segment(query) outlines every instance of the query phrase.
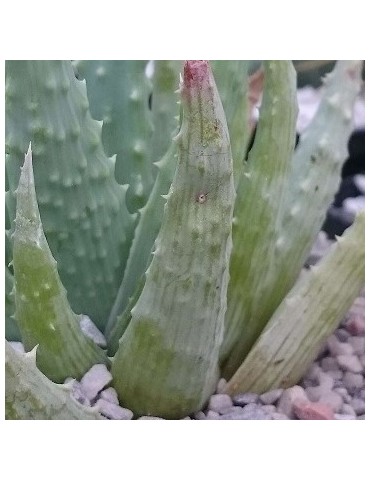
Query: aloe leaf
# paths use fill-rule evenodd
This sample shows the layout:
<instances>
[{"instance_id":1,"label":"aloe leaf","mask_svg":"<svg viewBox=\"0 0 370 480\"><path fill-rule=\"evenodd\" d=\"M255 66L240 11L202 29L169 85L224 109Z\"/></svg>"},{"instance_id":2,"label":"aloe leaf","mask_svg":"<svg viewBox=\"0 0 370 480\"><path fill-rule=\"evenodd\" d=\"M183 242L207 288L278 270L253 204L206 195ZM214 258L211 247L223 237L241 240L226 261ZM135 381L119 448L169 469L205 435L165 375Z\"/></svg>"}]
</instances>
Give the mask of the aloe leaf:
<instances>
[{"instance_id":1,"label":"aloe leaf","mask_svg":"<svg viewBox=\"0 0 370 480\"><path fill-rule=\"evenodd\" d=\"M145 272L138 282L136 286L135 290L132 295L128 300L127 305L125 309L117 318L115 323L110 331L109 335L106 334L107 343L108 347L108 355L113 356L116 352L119 345L119 341L126 329L132 317L131 312L141 295L143 288L145 284Z\"/></svg>"},{"instance_id":2,"label":"aloe leaf","mask_svg":"<svg viewBox=\"0 0 370 480\"><path fill-rule=\"evenodd\" d=\"M248 71L249 61L221 61L219 60L211 62L216 83L224 109L229 131L233 161L233 165L235 185L237 186L241 175L244 169L244 161L246 154L249 134L248 129Z\"/></svg>"},{"instance_id":3,"label":"aloe leaf","mask_svg":"<svg viewBox=\"0 0 370 480\"><path fill-rule=\"evenodd\" d=\"M5 419L10 420L29 420L33 419L44 420L102 420L103 418L95 408L82 406L71 395L71 386L55 384L39 371L36 365L36 347L30 352L23 354L17 351L6 341L5 346Z\"/></svg>"},{"instance_id":4,"label":"aloe leaf","mask_svg":"<svg viewBox=\"0 0 370 480\"><path fill-rule=\"evenodd\" d=\"M106 158L101 140L101 123L91 119L85 83L76 79L70 61L7 61L6 66L6 144L7 154L6 165L9 187L7 205L11 222L14 218L15 206L15 195L24 154L32 140L34 160L35 179L42 222L50 248L58 263L61 279L67 290L69 300L74 311L88 315L100 329L104 328L107 317L119 286L131 243L134 229L134 217L129 214L125 205L126 186L118 185L114 177L114 158Z\"/></svg>"},{"instance_id":5,"label":"aloe leaf","mask_svg":"<svg viewBox=\"0 0 370 480\"><path fill-rule=\"evenodd\" d=\"M180 418L201 407L215 388L218 378L218 356L223 333L223 321L226 308L229 257L231 249L231 229L232 213L235 196L229 136L221 103L208 62L202 61L187 61L184 68L184 81L180 88L183 108L183 120L177 140L179 160L165 208L162 226L156 241L152 261L146 273L145 285L137 303L131 312L132 318L121 340L112 364L113 382L122 404L132 409L138 415L156 415L166 418Z\"/></svg>"},{"instance_id":6,"label":"aloe leaf","mask_svg":"<svg viewBox=\"0 0 370 480\"><path fill-rule=\"evenodd\" d=\"M114 304L110 313L105 332L111 355L115 352L118 346L118 341L127 326L128 316L122 313L126 310L129 300L135 291L143 276L150 260L155 240L158 234L162 221L165 201L163 195L167 195L175 170L177 161L176 144L173 140L162 158L154 164L158 171L155 182L146 205L139 210L139 218L123 278ZM179 62L170 62L162 61L156 63L156 69L153 79L153 117L157 119L156 124L164 128L163 132L155 131L153 141L153 158L168 144L170 137L167 131L169 127L173 128L172 137L177 133L179 120L175 120L174 115L178 109L175 93L178 83L178 74Z\"/></svg>"},{"instance_id":7,"label":"aloe leaf","mask_svg":"<svg viewBox=\"0 0 370 480\"><path fill-rule=\"evenodd\" d=\"M266 286L278 280L279 272L275 270L276 256L275 238L280 234L283 208L282 202L284 191L289 181L295 138L295 128L297 113L296 90L296 75L293 65L287 61L265 62L265 87L258 128L253 149L249 155L246 171L240 179L234 213L233 230L233 249L230 264L230 280L228 294L228 308L225 321L225 337L222 349L222 360L226 360L223 375L230 376L230 370L236 369L244 358L246 352L264 326L259 315L264 303L269 301L266 297Z\"/></svg>"},{"instance_id":8,"label":"aloe leaf","mask_svg":"<svg viewBox=\"0 0 370 480\"><path fill-rule=\"evenodd\" d=\"M21 337L20 338L20 333L16 323L14 319L15 305L14 300L14 279L12 270L11 259L12 252L10 235L10 231L6 229L5 234L5 337L10 341L19 341Z\"/></svg>"},{"instance_id":9,"label":"aloe leaf","mask_svg":"<svg viewBox=\"0 0 370 480\"><path fill-rule=\"evenodd\" d=\"M105 353L91 340L84 335L79 326L78 316L73 313L68 302L65 290L59 278L56 262L53 257L44 234L37 204L32 165L32 153L29 147L21 174L17 192L17 210L16 214L13 251L13 259L15 286L15 315L21 334L24 346L27 352L38 344L37 363L40 370L53 381L61 382L67 377L81 378L84 373L95 363L109 363Z\"/></svg>"},{"instance_id":10,"label":"aloe leaf","mask_svg":"<svg viewBox=\"0 0 370 480\"><path fill-rule=\"evenodd\" d=\"M183 61L173 60L158 60L154 62L154 73L152 79L152 99L151 103L152 117L152 121L154 128L150 143L151 157L152 163L157 162L164 156L170 147L174 131L177 132L179 122L178 117L179 113L178 96L177 91L179 80L179 75L183 65ZM156 170L154 178L158 172Z\"/></svg>"},{"instance_id":11,"label":"aloe leaf","mask_svg":"<svg viewBox=\"0 0 370 480\"><path fill-rule=\"evenodd\" d=\"M130 212L135 212L146 203L154 181L151 162L150 141L153 129L152 118L149 108L149 97L152 89L151 84L145 73L147 61L139 61L83 60L74 62L79 77L86 80L88 97L93 118L103 120L102 138L105 151L109 156L116 155L115 175L118 183L130 185L127 192L127 206Z\"/></svg>"},{"instance_id":12,"label":"aloe leaf","mask_svg":"<svg viewBox=\"0 0 370 480\"><path fill-rule=\"evenodd\" d=\"M261 335L244 361L226 386L226 391L231 395L245 391L260 393L277 388L287 388L297 383L317 356L325 341L335 330L362 288L365 280L365 216L363 211L357 217L353 225L344 233L343 237L338 237L327 256L300 278L272 316Z\"/></svg>"},{"instance_id":13,"label":"aloe leaf","mask_svg":"<svg viewBox=\"0 0 370 480\"><path fill-rule=\"evenodd\" d=\"M14 318L15 309L14 294L14 280L13 276L8 267L5 267L5 337L10 341L20 341L21 338L19 330Z\"/></svg>"},{"instance_id":14,"label":"aloe leaf","mask_svg":"<svg viewBox=\"0 0 370 480\"><path fill-rule=\"evenodd\" d=\"M162 196L167 195L176 168L177 156L176 151L177 147L174 141L165 156L156 164L159 170L155 183L147 203L143 208L139 210L139 221L136 229L124 275L117 297L110 314L105 332L109 349L109 353L113 355L118 347L118 341L126 329L130 317L125 311L130 299L137 288L137 284L141 284L141 290L144 283L141 280L149 263L155 240L158 234L163 219L165 200Z\"/></svg>"},{"instance_id":15,"label":"aloe leaf","mask_svg":"<svg viewBox=\"0 0 370 480\"><path fill-rule=\"evenodd\" d=\"M324 221L327 210L332 202L339 185L341 177L341 169L347 156L347 143L352 130L352 114L353 106L361 84L362 62L352 61L339 61L330 75L326 78L321 105L311 124L301 137L300 143L293 156L291 166L287 173L280 195L266 190L263 195L269 199L271 207L276 213L271 219L272 224L259 223L258 227L266 239L262 244L255 243L255 254L247 253L254 236L262 234L250 229L251 216L255 215L256 206L245 207L245 215L240 217L240 232L244 222L249 225L242 234L233 229L233 236L235 255L243 248L245 252L245 259L243 264L243 253L237 260L231 259L231 275L227 317L225 323L225 342L223 348L223 359L228 358L223 367L223 374L228 380L244 359L273 313L294 284L308 255L312 245ZM282 131L278 142L281 147L289 138ZM275 161L275 153L271 151L270 159L271 169ZM258 147L258 129L254 147L256 152ZM276 109L278 104L269 106ZM250 181L254 181L252 171ZM274 204L280 205L277 210ZM261 197L256 197L261 202Z\"/></svg>"},{"instance_id":16,"label":"aloe leaf","mask_svg":"<svg viewBox=\"0 0 370 480\"><path fill-rule=\"evenodd\" d=\"M10 193L7 176L5 176L6 180L5 207L6 205L5 216L5 337L10 341L20 341L20 333L18 328L14 319L15 306L14 301L14 294L13 290L14 286L14 281L12 267L12 256L11 233L10 231L11 227L11 218L8 205ZM13 217L15 216L15 211Z\"/></svg>"}]
</instances>

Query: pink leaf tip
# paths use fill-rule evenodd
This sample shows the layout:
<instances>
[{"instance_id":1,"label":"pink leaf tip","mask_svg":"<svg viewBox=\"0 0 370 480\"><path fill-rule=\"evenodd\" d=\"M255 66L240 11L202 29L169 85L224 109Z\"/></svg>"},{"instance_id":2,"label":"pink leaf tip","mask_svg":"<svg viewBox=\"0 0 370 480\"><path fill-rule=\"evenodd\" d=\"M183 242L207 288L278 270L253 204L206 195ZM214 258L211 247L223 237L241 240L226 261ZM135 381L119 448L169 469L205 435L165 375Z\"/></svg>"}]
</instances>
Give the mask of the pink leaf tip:
<instances>
[{"instance_id":1,"label":"pink leaf tip","mask_svg":"<svg viewBox=\"0 0 370 480\"><path fill-rule=\"evenodd\" d=\"M184 84L185 88L191 88L197 86L204 83L209 77L210 73L210 69L209 62L205 60L189 60L185 62L184 69Z\"/></svg>"}]
</instances>

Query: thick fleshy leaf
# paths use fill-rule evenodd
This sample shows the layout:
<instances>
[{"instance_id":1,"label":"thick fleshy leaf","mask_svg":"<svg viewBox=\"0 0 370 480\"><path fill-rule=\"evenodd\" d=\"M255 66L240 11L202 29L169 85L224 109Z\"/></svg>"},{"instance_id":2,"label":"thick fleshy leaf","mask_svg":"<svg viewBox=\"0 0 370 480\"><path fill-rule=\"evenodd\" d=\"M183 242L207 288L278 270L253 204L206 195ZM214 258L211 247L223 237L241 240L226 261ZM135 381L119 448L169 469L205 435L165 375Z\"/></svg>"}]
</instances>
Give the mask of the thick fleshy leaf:
<instances>
[{"instance_id":1,"label":"thick fleshy leaf","mask_svg":"<svg viewBox=\"0 0 370 480\"><path fill-rule=\"evenodd\" d=\"M56 262L51 253L43 231L36 198L32 165L32 152L29 148L22 171L17 191L17 207L15 225L13 253L13 261L15 285L15 317L18 324L26 352L38 345L37 358L37 365L42 372L55 382L63 382L66 377L80 378L94 363L109 363L106 355L92 340L85 336L80 328L78 316L73 313L67 299L66 292L59 278Z\"/></svg>"},{"instance_id":2,"label":"thick fleshy leaf","mask_svg":"<svg viewBox=\"0 0 370 480\"><path fill-rule=\"evenodd\" d=\"M167 195L171 184L176 167L178 156L176 152L177 148L175 140L166 154L157 165L159 171L153 188L147 203L143 208L139 210L139 221L136 229L123 279L114 304L111 311L105 332L109 348L109 352L112 356L118 348L118 342L125 330L131 317L130 311L127 310L131 298L136 292L136 299L144 284L143 276L150 262L155 240L160 229L163 218L165 201L163 196Z\"/></svg>"},{"instance_id":3,"label":"thick fleshy leaf","mask_svg":"<svg viewBox=\"0 0 370 480\"><path fill-rule=\"evenodd\" d=\"M297 383L317 356L325 341L335 330L364 285L365 277L365 216L363 211L358 216L352 226L337 241L324 259L301 277L277 309L245 360L226 386L226 391L231 395L247 391L261 393L277 388L287 388Z\"/></svg>"},{"instance_id":4,"label":"thick fleshy leaf","mask_svg":"<svg viewBox=\"0 0 370 480\"><path fill-rule=\"evenodd\" d=\"M249 135L248 124L248 70L249 62L244 60L239 61L229 60L224 61L219 60L211 62L216 83L224 109L229 131L233 161L234 178L236 187L244 170L244 162L246 154Z\"/></svg>"},{"instance_id":5,"label":"thick fleshy leaf","mask_svg":"<svg viewBox=\"0 0 370 480\"><path fill-rule=\"evenodd\" d=\"M220 344L222 340L228 278L228 266L231 247L231 230L232 214L235 197L230 144L225 117L208 61L190 61L185 63L181 94L183 109L182 125L177 139L179 160L174 179L167 200L161 229L155 243L155 249L152 261L147 271L144 288L135 306L131 312L132 318L121 340L112 364L113 381L122 404L132 409L138 415L146 414L157 415L167 418L179 418L202 407L215 388L218 378L218 361Z\"/></svg>"},{"instance_id":6,"label":"thick fleshy leaf","mask_svg":"<svg viewBox=\"0 0 370 480\"><path fill-rule=\"evenodd\" d=\"M259 314L269 300L266 291L266 283L274 289L279 277L279 271L275 268L276 258L275 239L282 229L281 220L284 191L287 187L292 166L292 156L295 143L295 128L297 113L296 88L296 73L290 61L272 61L264 63L266 80L263 101L256 139L247 163L247 172L240 178L235 207L233 225L233 247L230 265L230 280L228 294L228 308L225 321L225 337L222 349L222 361L226 362L223 373L228 379L231 371L238 367L245 356L246 352L264 326Z\"/></svg>"},{"instance_id":7,"label":"thick fleshy leaf","mask_svg":"<svg viewBox=\"0 0 370 480\"><path fill-rule=\"evenodd\" d=\"M36 365L36 348L29 353L23 354L12 348L6 340L5 345L5 419L10 420L102 420L103 418L95 408L88 408L78 403L71 395L70 387L66 385L59 385L54 383L39 371Z\"/></svg>"},{"instance_id":8,"label":"thick fleshy leaf","mask_svg":"<svg viewBox=\"0 0 370 480\"><path fill-rule=\"evenodd\" d=\"M145 73L147 61L139 60L122 61L112 60L82 60L73 62L79 78L86 79L88 97L92 116L98 120L103 120L102 137L105 151L109 156L116 155L115 175L117 180L120 184L128 184L127 203L130 212L135 212L146 203L154 181L150 146L153 128L152 117L149 107L149 99L152 88L151 83Z\"/></svg>"}]
</instances>

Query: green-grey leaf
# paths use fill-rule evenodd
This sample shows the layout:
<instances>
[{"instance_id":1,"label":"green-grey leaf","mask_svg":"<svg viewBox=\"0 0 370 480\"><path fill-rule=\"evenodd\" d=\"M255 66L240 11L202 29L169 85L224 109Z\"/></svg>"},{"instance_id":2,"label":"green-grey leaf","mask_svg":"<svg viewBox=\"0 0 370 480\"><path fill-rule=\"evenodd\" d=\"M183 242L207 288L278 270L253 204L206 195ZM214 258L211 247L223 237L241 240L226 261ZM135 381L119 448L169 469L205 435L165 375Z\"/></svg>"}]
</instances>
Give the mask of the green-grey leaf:
<instances>
[{"instance_id":1,"label":"green-grey leaf","mask_svg":"<svg viewBox=\"0 0 370 480\"><path fill-rule=\"evenodd\" d=\"M12 274L7 266L5 268L5 337L10 341L18 341L21 339L19 330L14 318L15 309L14 294L14 279Z\"/></svg>"},{"instance_id":2,"label":"green-grey leaf","mask_svg":"<svg viewBox=\"0 0 370 480\"><path fill-rule=\"evenodd\" d=\"M175 60L158 60L154 62L154 72L152 80L153 87L151 107L152 113L152 120L154 128L150 144L151 156L152 163L157 162L164 156L170 147L174 133L178 128L179 123L178 118L179 113L178 96L176 92L179 82L179 76L183 62Z\"/></svg>"},{"instance_id":3,"label":"green-grey leaf","mask_svg":"<svg viewBox=\"0 0 370 480\"><path fill-rule=\"evenodd\" d=\"M289 181L295 138L295 129L297 113L296 88L296 75L293 65L287 61L265 62L265 87L259 123L255 142L247 163L247 173L243 174L239 182L233 222L233 247L230 265L230 280L228 294L228 308L225 321L225 337L222 348L222 361L226 362L223 374L228 378L234 369L238 367L245 356L246 352L262 329L267 318L261 318L260 313L270 301L266 285L273 287L279 280L279 271L275 269L276 259L275 241L282 228L282 198Z\"/></svg>"},{"instance_id":4,"label":"green-grey leaf","mask_svg":"<svg viewBox=\"0 0 370 480\"><path fill-rule=\"evenodd\" d=\"M103 120L102 137L105 151L109 155L117 155L115 170L116 179L121 184L128 184L127 203L130 212L135 212L146 203L154 181L151 160L150 142L153 130L152 117L149 107L149 97L152 89L151 84L145 73L147 61L82 60L74 62L79 77L86 80L88 97L93 118Z\"/></svg>"},{"instance_id":5,"label":"green-grey leaf","mask_svg":"<svg viewBox=\"0 0 370 480\"><path fill-rule=\"evenodd\" d=\"M239 182L240 176L243 172L249 134L248 129L248 70L249 62L244 60L240 61L231 61L233 60L221 61L211 61L216 83L224 109L229 131L233 161L233 165L235 185L237 186Z\"/></svg>"},{"instance_id":6,"label":"green-grey leaf","mask_svg":"<svg viewBox=\"0 0 370 480\"><path fill-rule=\"evenodd\" d=\"M129 318L125 311L131 297L137 289L139 284L145 284L141 280L150 261L154 243L160 229L163 217L165 201L163 195L167 194L175 171L177 159L177 155L176 151L177 147L174 141L167 153L157 164L159 171L153 188L147 203L143 208L139 210L139 220L131 248L129 257L122 282L108 320L107 327L105 332L109 348L109 353L113 355L118 347L118 341L124 332L128 324Z\"/></svg>"},{"instance_id":7,"label":"green-grey leaf","mask_svg":"<svg viewBox=\"0 0 370 480\"><path fill-rule=\"evenodd\" d=\"M353 225L337 241L324 259L301 277L277 309L264 330L242 364L226 386L226 391L231 395L247 391L262 393L275 388L287 388L297 383L317 356L324 342L336 328L362 288L365 280L365 216L363 211L357 217Z\"/></svg>"},{"instance_id":8,"label":"green-grey leaf","mask_svg":"<svg viewBox=\"0 0 370 480\"><path fill-rule=\"evenodd\" d=\"M13 259L15 286L15 315L26 351L31 350L35 345L39 345L37 353L37 365L42 372L55 382L63 382L66 377L73 377L79 379L94 363L109 363L105 353L90 339L84 335L79 325L78 316L73 313L68 302L65 290L59 278L57 267L44 234L37 204L32 165L32 152L29 148L22 171L17 191L17 207L15 225L13 253Z\"/></svg>"},{"instance_id":9,"label":"green-grey leaf","mask_svg":"<svg viewBox=\"0 0 370 480\"><path fill-rule=\"evenodd\" d=\"M218 359L223 330L228 278L228 265L231 248L231 226L233 206L235 198L230 144L225 117L215 84L207 62L193 61L185 63L183 84L181 88L183 108L183 120L177 140L179 161L165 208L162 226L157 238L152 261L146 273L146 282L138 301L131 312L132 318L121 340L112 364L113 381L122 404L132 409L137 415L157 415L167 418L179 418L202 407L215 388L218 378Z\"/></svg>"},{"instance_id":10,"label":"green-grey leaf","mask_svg":"<svg viewBox=\"0 0 370 480\"><path fill-rule=\"evenodd\" d=\"M71 391L69 386L55 384L39 371L36 365L36 347L31 352L23 354L12 348L6 340L5 345L5 418L8 420L30 420L34 419L41 420L102 420L103 418L95 408L86 407L78 403L71 395Z\"/></svg>"}]
</instances>

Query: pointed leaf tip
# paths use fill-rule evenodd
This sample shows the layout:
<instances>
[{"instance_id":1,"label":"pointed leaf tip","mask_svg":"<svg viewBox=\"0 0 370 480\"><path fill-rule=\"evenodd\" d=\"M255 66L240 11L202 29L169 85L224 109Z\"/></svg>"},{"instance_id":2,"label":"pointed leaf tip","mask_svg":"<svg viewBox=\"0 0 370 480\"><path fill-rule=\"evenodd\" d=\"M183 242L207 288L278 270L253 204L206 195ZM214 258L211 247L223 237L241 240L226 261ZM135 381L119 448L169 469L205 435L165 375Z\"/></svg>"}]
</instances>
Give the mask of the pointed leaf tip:
<instances>
[{"instance_id":1,"label":"pointed leaf tip","mask_svg":"<svg viewBox=\"0 0 370 480\"><path fill-rule=\"evenodd\" d=\"M206 81L209 76L210 70L209 62L204 60L189 60L185 62L184 69L184 84L185 88L191 88L202 84Z\"/></svg>"},{"instance_id":2,"label":"pointed leaf tip","mask_svg":"<svg viewBox=\"0 0 370 480\"><path fill-rule=\"evenodd\" d=\"M31 143L30 141L29 146L27 152L25 155L25 161L24 159L23 169L26 165L29 169L31 165L31 169L32 167L32 152Z\"/></svg>"}]
</instances>

